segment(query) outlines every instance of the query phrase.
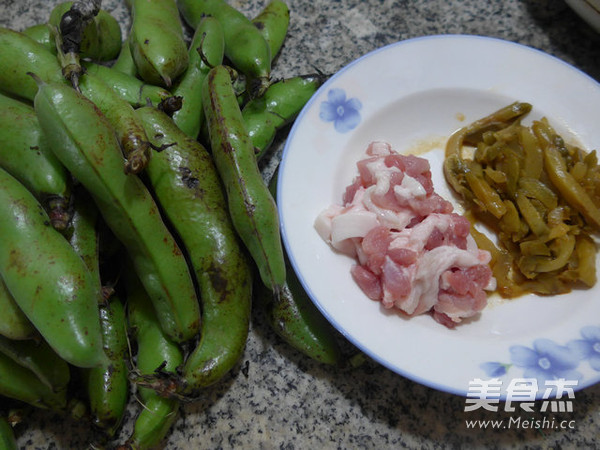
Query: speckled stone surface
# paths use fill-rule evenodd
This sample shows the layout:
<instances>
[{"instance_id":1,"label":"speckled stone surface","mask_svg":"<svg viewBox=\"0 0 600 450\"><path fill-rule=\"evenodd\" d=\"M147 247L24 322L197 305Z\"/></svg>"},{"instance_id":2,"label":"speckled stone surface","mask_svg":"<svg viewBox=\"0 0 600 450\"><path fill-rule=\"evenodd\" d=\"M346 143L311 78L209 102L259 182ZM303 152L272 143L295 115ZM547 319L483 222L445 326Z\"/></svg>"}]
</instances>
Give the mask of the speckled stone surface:
<instances>
[{"instance_id":1,"label":"speckled stone surface","mask_svg":"<svg viewBox=\"0 0 600 450\"><path fill-rule=\"evenodd\" d=\"M506 448L600 448L600 384L577 393L573 412L567 416L575 425L573 429L562 430L510 429L467 429L465 419L508 419L511 413L464 412L465 399L422 386L400 376L373 362L352 370L335 369L314 363L286 345L273 334L258 311L254 311L250 336L240 366L207 391L201 400L185 406L163 445L167 449L365 449L418 448L423 449ZM491 36L531 46L560 58L600 81L600 37L561 0L367 0L288 0L291 12L289 35L274 68L274 77L285 77L319 70L331 74L369 51L404 39L426 35L455 33ZM88 426L51 414L36 410L16 429L19 447L26 449L84 449L93 444L94 436ZM0 25L18 30L44 21L56 1L28 0L0 0ZM118 18L126 35L130 22L129 13L123 1L105 0L102 6ZM283 148L285 133L276 140L271 157L262 167L266 180L270 177ZM121 434L115 442L122 442L130 432L139 405L132 399ZM231 0L232 4L252 18L266 2Z\"/></svg>"}]
</instances>

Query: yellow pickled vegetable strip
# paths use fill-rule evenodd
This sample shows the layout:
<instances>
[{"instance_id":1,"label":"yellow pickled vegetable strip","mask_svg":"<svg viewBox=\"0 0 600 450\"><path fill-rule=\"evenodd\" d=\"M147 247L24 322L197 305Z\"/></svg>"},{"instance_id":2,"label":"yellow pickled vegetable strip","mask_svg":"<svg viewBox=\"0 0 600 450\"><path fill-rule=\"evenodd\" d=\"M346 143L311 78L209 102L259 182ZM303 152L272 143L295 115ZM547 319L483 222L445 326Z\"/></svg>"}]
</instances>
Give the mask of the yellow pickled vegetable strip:
<instances>
[{"instance_id":1,"label":"yellow pickled vegetable strip","mask_svg":"<svg viewBox=\"0 0 600 450\"><path fill-rule=\"evenodd\" d=\"M574 235L568 234L553 240L552 249L556 256L551 260L541 262L535 269L539 272L549 272L561 269L566 265L575 249L576 240Z\"/></svg>"},{"instance_id":2,"label":"yellow pickled vegetable strip","mask_svg":"<svg viewBox=\"0 0 600 450\"><path fill-rule=\"evenodd\" d=\"M508 233L518 233L521 229L521 222L520 218L519 213L513 202L509 200L505 200L504 202L506 210L505 214L502 217L500 223L500 228L504 231Z\"/></svg>"},{"instance_id":3,"label":"yellow pickled vegetable strip","mask_svg":"<svg viewBox=\"0 0 600 450\"><path fill-rule=\"evenodd\" d=\"M560 223L551 227L546 238L546 241L548 241L561 237L565 235L571 231L571 227L568 225L564 223Z\"/></svg>"},{"instance_id":4,"label":"yellow pickled vegetable strip","mask_svg":"<svg viewBox=\"0 0 600 450\"><path fill-rule=\"evenodd\" d=\"M539 180L527 177L519 178L519 187L521 192L528 198L534 198L538 200L549 210L555 209L558 205L558 197L551 189Z\"/></svg>"},{"instance_id":5,"label":"yellow pickled vegetable strip","mask_svg":"<svg viewBox=\"0 0 600 450\"><path fill-rule=\"evenodd\" d=\"M521 144L523 146L525 158L522 168L522 176L537 179L541 176L543 169L543 159L542 150L533 132L527 127L521 127L519 135Z\"/></svg>"},{"instance_id":6,"label":"yellow pickled vegetable strip","mask_svg":"<svg viewBox=\"0 0 600 450\"><path fill-rule=\"evenodd\" d=\"M585 176L587 172L587 168L586 164L582 161L577 161L570 170L569 172L578 183L582 181Z\"/></svg>"},{"instance_id":7,"label":"yellow pickled vegetable strip","mask_svg":"<svg viewBox=\"0 0 600 450\"><path fill-rule=\"evenodd\" d=\"M528 113L531 109L531 105L523 102L515 102L505 107L504 107L485 117L475 121L468 126L463 128L452 134L447 143L446 148L446 157L455 154L461 156L463 141L469 135L479 133L492 126L496 126L505 127L515 120Z\"/></svg>"},{"instance_id":8,"label":"yellow pickled vegetable strip","mask_svg":"<svg viewBox=\"0 0 600 450\"><path fill-rule=\"evenodd\" d=\"M509 253L504 249L498 247L484 234L472 226L471 229L471 235L480 249L490 252L491 256L490 266L494 277L497 283L497 290L500 295L506 298L513 298L523 294L525 292L513 280L511 276L513 269L513 259Z\"/></svg>"},{"instance_id":9,"label":"yellow pickled vegetable strip","mask_svg":"<svg viewBox=\"0 0 600 450\"><path fill-rule=\"evenodd\" d=\"M516 196L516 200L518 208L521 214L531 230L538 237L548 233L549 229L537 210L520 189Z\"/></svg>"},{"instance_id":10,"label":"yellow pickled vegetable strip","mask_svg":"<svg viewBox=\"0 0 600 450\"><path fill-rule=\"evenodd\" d=\"M593 286L597 282L596 267L596 256L597 250L596 245L592 239L586 236L581 236L577 237L576 252L578 259L578 277L583 283L589 287Z\"/></svg>"},{"instance_id":11,"label":"yellow pickled vegetable strip","mask_svg":"<svg viewBox=\"0 0 600 450\"><path fill-rule=\"evenodd\" d=\"M584 157L584 162L590 170L591 169L598 169L598 160L596 152L596 150L594 150L590 152Z\"/></svg>"},{"instance_id":12,"label":"yellow pickled vegetable strip","mask_svg":"<svg viewBox=\"0 0 600 450\"><path fill-rule=\"evenodd\" d=\"M559 151L554 145L550 145L545 149L544 156L544 165L549 178L552 183L568 203L570 205L582 214L586 219L595 229L600 230L600 210L593 202L583 187L577 183L567 170L566 164Z\"/></svg>"},{"instance_id":13,"label":"yellow pickled vegetable strip","mask_svg":"<svg viewBox=\"0 0 600 450\"><path fill-rule=\"evenodd\" d=\"M512 198L515 196L517 189L518 183L520 176L520 169L521 165L517 155L513 152L507 149L503 149L502 153L503 155L503 161L497 166L505 172L507 176L506 189L508 195Z\"/></svg>"},{"instance_id":14,"label":"yellow pickled vegetable strip","mask_svg":"<svg viewBox=\"0 0 600 450\"><path fill-rule=\"evenodd\" d=\"M551 251L543 240L535 239L537 240L524 241L519 244L521 251L524 256L551 256Z\"/></svg>"},{"instance_id":15,"label":"yellow pickled vegetable strip","mask_svg":"<svg viewBox=\"0 0 600 450\"><path fill-rule=\"evenodd\" d=\"M548 212L547 222L549 226L553 227L558 225L562 225L567 220L569 215L568 211L568 207L564 205L560 205Z\"/></svg>"},{"instance_id":16,"label":"yellow pickled vegetable strip","mask_svg":"<svg viewBox=\"0 0 600 450\"><path fill-rule=\"evenodd\" d=\"M566 235L557 239L553 243L555 254L554 258L550 258L542 256L523 256L519 262L519 266L526 271L529 271L533 273L542 273L555 271L561 269L566 265L574 250L576 241L575 237L571 235Z\"/></svg>"},{"instance_id":17,"label":"yellow pickled vegetable strip","mask_svg":"<svg viewBox=\"0 0 600 450\"><path fill-rule=\"evenodd\" d=\"M522 285L522 289L527 292L533 292L542 295L555 295L567 293L572 290L571 286L572 284L564 281L555 274L545 273L541 273L534 279L525 281Z\"/></svg>"},{"instance_id":18,"label":"yellow pickled vegetable strip","mask_svg":"<svg viewBox=\"0 0 600 450\"><path fill-rule=\"evenodd\" d=\"M501 171L497 170L494 169L488 166L484 169L484 173L488 179L490 179L493 183L498 184L502 184L506 183L507 179L507 177L505 173Z\"/></svg>"},{"instance_id":19,"label":"yellow pickled vegetable strip","mask_svg":"<svg viewBox=\"0 0 600 450\"><path fill-rule=\"evenodd\" d=\"M502 200L498 194L482 177L478 177L471 172L465 174L466 181L477 199L481 202L485 209L498 219L502 217L506 211L506 208Z\"/></svg>"},{"instance_id":20,"label":"yellow pickled vegetable strip","mask_svg":"<svg viewBox=\"0 0 600 450\"><path fill-rule=\"evenodd\" d=\"M470 200L474 197L471 191L463 185L462 181L466 172L469 170L464 160L457 155L452 155L444 159L443 167L445 178L455 192L461 196L465 200Z\"/></svg>"}]
</instances>

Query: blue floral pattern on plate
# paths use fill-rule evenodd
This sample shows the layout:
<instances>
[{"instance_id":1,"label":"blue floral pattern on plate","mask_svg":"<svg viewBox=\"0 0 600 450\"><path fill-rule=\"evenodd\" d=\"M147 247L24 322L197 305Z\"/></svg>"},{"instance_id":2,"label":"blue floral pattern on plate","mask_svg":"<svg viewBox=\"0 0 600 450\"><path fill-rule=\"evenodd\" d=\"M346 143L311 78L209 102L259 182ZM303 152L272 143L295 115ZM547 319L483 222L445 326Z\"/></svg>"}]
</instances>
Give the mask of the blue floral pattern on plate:
<instances>
[{"instance_id":1,"label":"blue floral pattern on plate","mask_svg":"<svg viewBox=\"0 0 600 450\"><path fill-rule=\"evenodd\" d=\"M571 341L566 345L574 354L578 356L580 360L587 360L592 368L596 371L600 372L600 327L596 326L583 327L580 332L583 338L581 339Z\"/></svg>"},{"instance_id":2,"label":"blue floral pattern on plate","mask_svg":"<svg viewBox=\"0 0 600 450\"><path fill-rule=\"evenodd\" d=\"M480 364L480 368L490 377L499 377L505 375L513 366L522 369L523 377L537 379L538 383L542 384L547 380L564 379L581 381L584 377L582 373L576 369L587 361L593 370L600 372L600 326L585 326L580 331L582 338L569 341L566 345L560 345L549 339L535 339L531 347L519 345L514 345L509 348L510 354L510 363L490 361Z\"/></svg>"},{"instance_id":3,"label":"blue floral pattern on plate","mask_svg":"<svg viewBox=\"0 0 600 450\"><path fill-rule=\"evenodd\" d=\"M334 88L328 91L328 99L320 104L320 113L319 117L326 122L333 122L335 130L340 133L345 133L355 128L361 121L360 109L362 108L362 103L356 98L347 99L346 92L342 89L338 88Z\"/></svg>"}]
</instances>

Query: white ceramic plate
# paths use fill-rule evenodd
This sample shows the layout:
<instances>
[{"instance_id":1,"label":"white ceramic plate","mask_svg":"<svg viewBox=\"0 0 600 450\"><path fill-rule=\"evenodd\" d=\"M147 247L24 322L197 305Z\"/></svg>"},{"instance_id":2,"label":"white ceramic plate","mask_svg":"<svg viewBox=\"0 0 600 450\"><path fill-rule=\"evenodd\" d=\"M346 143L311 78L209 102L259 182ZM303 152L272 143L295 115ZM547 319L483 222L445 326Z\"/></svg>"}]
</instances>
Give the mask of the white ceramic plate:
<instances>
[{"instance_id":1,"label":"white ceramic plate","mask_svg":"<svg viewBox=\"0 0 600 450\"><path fill-rule=\"evenodd\" d=\"M565 0L568 5L584 20L593 28L600 33L600 0Z\"/></svg>"},{"instance_id":2,"label":"white ceramic plate","mask_svg":"<svg viewBox=\"0 0 600 450\"><path fill-rule=\"evenodd\" d=\"M443 150L447 137L457 129L516 100L530 102L534 107L526 122L546 115L558 132L590 149L600 146L600 85L573 67L540 51L502 40L462 35L445 35L406 40L374 51L351 63L328 80L304 108L290 132L281 162L277 195L285 247L305 289L323 314L340 332L365 353L388 368L419 383L451 393L471 396L469 381L497 378L502 382L501 398L512 395L510 384L523 377L537 377L539 381L537 398L544 396L546 379L561 378L576 380L575 391L600 381L600 286L560 296L542 298L532 295L508 301L493 297L481 316L450 330L437 323L428 315L407 319L385 312L378 302L370 301L352 280L350 270L354 260L333 252L312 227L316 216L332 203L340 203L344 189L357 173L355 163L362 158L367 145L374 140L386 140L399 152L416 152L430 161L436 191L448 200L452 197L442 173ZM329 102L341 114L338 123L320 118L320 111Z\"/></svg>"}]
</instances>

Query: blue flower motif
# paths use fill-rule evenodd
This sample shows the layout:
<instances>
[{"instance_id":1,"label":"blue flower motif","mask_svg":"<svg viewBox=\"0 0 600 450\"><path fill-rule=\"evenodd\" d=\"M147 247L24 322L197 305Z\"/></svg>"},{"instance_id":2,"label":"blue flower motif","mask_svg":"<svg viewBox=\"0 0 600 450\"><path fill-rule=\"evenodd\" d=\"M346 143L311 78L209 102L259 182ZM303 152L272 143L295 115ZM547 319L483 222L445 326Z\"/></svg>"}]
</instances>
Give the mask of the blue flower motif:
<instances>
[{"instance_id":1,"label":"blue flower motif","mask_svg":"<svg viewBox=\"0 0 600 450\"><path fill-rule=\"evenodd\" d=\"M485 362L480 365L480 368L490 377L494 378L499 377L505 375L507 371L511 365L497 362Z\"/></svg>"},{"instance_id":2,"label":"blue flower motif","mask_svg":"<svg viewBox=\"0 0 600 450\"><path fill-rule=\"evenodd\" d=\"M524 378L537 378L538 384L543 385L546 380L563 378L569 380L581 380L582 374L574 369L579 365L579 356L570 350L568 347L559 345L548 339L536 339L533 343L533 349L525 346L511 346L510 351L512 363L516 366L524 369Z\"/></svg>"},{"instance_id":3,"label":"blue flower motif","mask_svg":"<svg viewBox=\"0 0 600 450\"><path fill-rule=\"evenodd\" d=\"M330 122L334 122L334 126L335 130L341 133L347 132L353 129L360 123L361 119L359 111L362 107L361 103L357 98L346 99L346 94L343 89L335 88L328 91L328 100L321 103L320 108L320 117L323 121Z\"/></svg>"},{"instance_id":4,"label":"blue flower motif","mask_svg":"<svg viewBox=\"0 0 600 450\"><path fill-rule=\"evenodd\" d=\"M581 329L581 334L583 339L574 340L567 343L567 347L582 360L587 360L592 368L597 371L600 371L600 327L596 326L589 326Z\"/></svg>"}]
</instances>

